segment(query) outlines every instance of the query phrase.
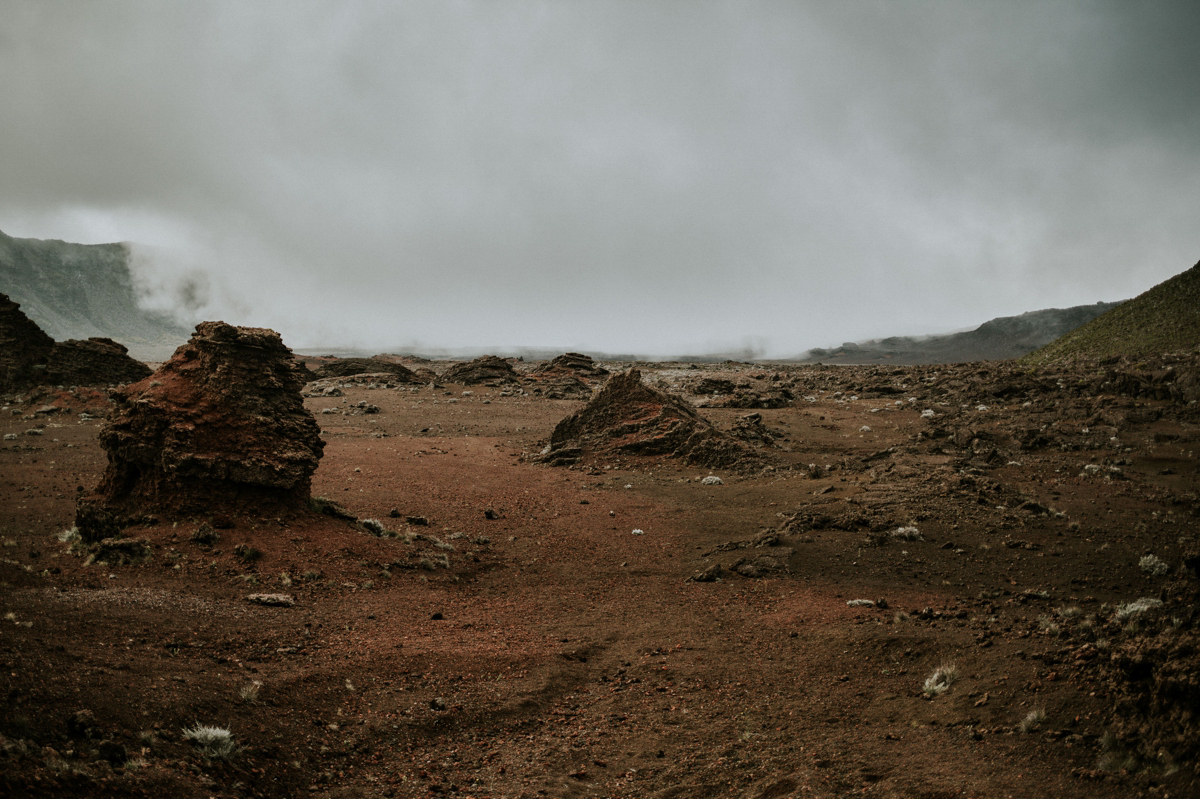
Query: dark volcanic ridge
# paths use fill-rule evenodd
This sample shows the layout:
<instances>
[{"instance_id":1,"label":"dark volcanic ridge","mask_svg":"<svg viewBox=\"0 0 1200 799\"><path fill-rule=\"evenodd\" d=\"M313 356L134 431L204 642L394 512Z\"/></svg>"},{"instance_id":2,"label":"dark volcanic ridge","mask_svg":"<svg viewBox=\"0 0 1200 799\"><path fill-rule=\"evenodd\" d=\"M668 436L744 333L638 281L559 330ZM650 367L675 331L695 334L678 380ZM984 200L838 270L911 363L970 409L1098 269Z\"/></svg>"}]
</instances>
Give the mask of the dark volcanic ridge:
<instances>
[{"instance_id":1,"label":"dark volcanic ridge","mask_svg":"<svg viewBox=\"0 0 1200 799\"><path fill-rule=\"evenodd\" d=\"M902 365L911 365L1002 360L1024 356L1117 307L1122 303L1100 303L1061 309L1048 309L1029 312L1016 316L995 318L973 330L959 333L918 337L902 336L859 342L847 342L836 348L814 348L796 361L804 363L855 364L888 363Z\"/></svg>"},{"instance_id":2,"label":"dark volcanic ridge","mask_svg":"<svg viewBox=\"0 0 1200 799\"><path fill-rule=\"evenodd\" d=\"M482 384L520 384L520 378L510 361L493 355L485 355L465 363L456 364L446 369L440 376L443 382L467 385Z\"/></svg>"},{"instance_id":3,"label":"dark volcanic ridge","mask_svg":"<svg viewBox=\"0 0 1200 799\"><path fill-rule=\"evenodd\" d=\"M399 363L378 358L343 358L326 363L316 370L314 379L321 379L335 377L346 377L365 374L388 374L397 382L419 383L424 381L411 370Z\"/></svg>"}]
</instances>

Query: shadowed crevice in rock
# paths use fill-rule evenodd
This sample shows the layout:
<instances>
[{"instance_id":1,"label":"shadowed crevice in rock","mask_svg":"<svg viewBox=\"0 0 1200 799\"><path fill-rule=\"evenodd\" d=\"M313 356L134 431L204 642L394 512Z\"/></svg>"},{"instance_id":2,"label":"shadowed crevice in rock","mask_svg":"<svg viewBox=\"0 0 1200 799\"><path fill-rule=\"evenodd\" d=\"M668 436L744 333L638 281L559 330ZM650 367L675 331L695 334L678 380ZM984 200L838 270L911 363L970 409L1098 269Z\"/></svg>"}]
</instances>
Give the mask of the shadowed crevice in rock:
<instances>
[{"instance_id":1,"label":"shadowed crevice in rock","mask_svg":"<svg viewBox=\"0 0 1200 799\"><path fill-rule=\"evenodd\" d=\"M307 509L311 480L324 448L315 419L304 407L300 392L308 375L275 331L209 322L199 324L192 338L152 375L113 393L116 409L111 422L101 431L100 441L108 456L109 464L94 495L80 501L76 522L85 539L113 531L111 527L145 515L185 516L201 512L264 513Z\"/></svg>"}]
</instances>

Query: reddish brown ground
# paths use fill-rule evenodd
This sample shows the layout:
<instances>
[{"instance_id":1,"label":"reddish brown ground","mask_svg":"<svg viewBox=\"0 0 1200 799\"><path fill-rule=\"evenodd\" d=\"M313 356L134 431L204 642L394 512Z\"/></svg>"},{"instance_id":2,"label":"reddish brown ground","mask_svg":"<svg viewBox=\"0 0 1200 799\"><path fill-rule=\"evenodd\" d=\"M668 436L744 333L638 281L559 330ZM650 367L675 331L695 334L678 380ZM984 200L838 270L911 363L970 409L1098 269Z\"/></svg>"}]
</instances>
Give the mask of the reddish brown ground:
<instances>
[{"instance_id":1,"label":"reddish brown ground","mask_svg":"<svg viewBox=\"0 0 1200 799\"><path fill-rule=\"evenodd\" d=\"M56 537L71 524L77 487L93 488L103 468L96 421L80 421L77 412L33 418L31 403L0 409L0 433L18 433L0 449L0 687L0 793L7 796L624 797L1102 797L1195 795L1194 772L1099 770L1109 700L1090 653L1051 627L1063 607L1104 616L1102 605L1158 594L1163 581L1137 569L1147 552L1176 564L1194 534L1197 427L1170 416L1121 428L1121 450L1099 435L1092 449L1023 451L1010 465L964 472L957 456L914 446L927 402L894 406L894 397L840 402L830 394L762 413L767 426L788 433L779 464L834 464L827 477L784 468L755 476L720 473L724 485L701 486L706 470L658 461L552 469L521 458L540 451L555 423L582 404L451 386L436 390L346 388L345 398L309 399L328 443L313 490L397 532L433 535L453 546L374 537L334 519L239 519L211 549L190 541L200 520L128 530L151 541L153 556L139 565L91 563ZM796 513L830 518L782 529L790 574L699 583L686 579L715 561L726 565L757 550L713 550L784 525ZM227 727L241 749L227 761L204 759L180 734L195 723ZM955 663L960 678L945 694L927 700L921 686L937 666ZM925 540L866 545L869 533L916 525ZM253 592L288 592L295 607L263 607L244 599ZM1084 464L1112 464L1115 450L1124 479L1080 476ZM114 769L98 755L105 740L122 745L131 761ZM1016 425L1029 411L1001 401L986 412ZM70 734L67 720L78 710L92 711L94 728ZM704 409L723 430L749 410ZM381 407L377 415L341 415L360 399ZM1034 709L1045 709L1045 722L1026 733L1019 724ZM451 568L406 568L442 552ZM1017 508L1027 499L1062 513L1049 516ZM859 598L887 600L887 609L848 607ZM233 553L239 544L262 552L250 564ZM863 463L862 458L892 445L895 455ZM406 516L426 516L429 526L408 525ZM257 681L257 699L240 695Z\"/></svg>"}]
</instances>

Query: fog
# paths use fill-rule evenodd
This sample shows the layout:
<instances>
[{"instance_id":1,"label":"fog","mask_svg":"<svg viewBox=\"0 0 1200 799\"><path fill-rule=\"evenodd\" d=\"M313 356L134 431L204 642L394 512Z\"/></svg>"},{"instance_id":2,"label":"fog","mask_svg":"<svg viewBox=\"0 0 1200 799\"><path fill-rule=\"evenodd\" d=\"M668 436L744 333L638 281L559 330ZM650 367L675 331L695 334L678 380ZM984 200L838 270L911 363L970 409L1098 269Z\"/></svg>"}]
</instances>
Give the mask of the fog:
<instances>
[{"instance_id":1,"label":"fog","mask_svg":"<svg viewBox=\"0 0 1200 799\"><path fill-rule=\"evenodd\" d=\"M144 303L191 323L204 318L276 328L294 348L426 349L524 347L665 355L740 350L781 357L850 340L962 330L997 316L1132 297L1200 259L1200 4L1193 2L419 2L91 3L0 0L0 229L11 235L85 242L130 241Z\"/></svg>"}]
</instances>

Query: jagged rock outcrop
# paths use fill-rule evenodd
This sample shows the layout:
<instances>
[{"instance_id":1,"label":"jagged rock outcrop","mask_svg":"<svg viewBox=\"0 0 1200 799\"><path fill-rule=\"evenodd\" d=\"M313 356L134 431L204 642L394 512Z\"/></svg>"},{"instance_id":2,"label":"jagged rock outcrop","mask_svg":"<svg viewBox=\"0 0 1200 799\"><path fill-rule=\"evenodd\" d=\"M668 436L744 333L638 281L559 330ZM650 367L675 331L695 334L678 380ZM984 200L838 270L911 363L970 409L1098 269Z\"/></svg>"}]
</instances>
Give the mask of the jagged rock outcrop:
<instances>
[{"instance_id":1,"label":"jagged rock outcrop","mask_svg":"<svg viewBox=\"0 0 1200 799\"><path fill-rule=\"evenodd\" d=\"M761 456L719 431L682 399L642 383L640 370L634 368L625 373L613 376L584 408L559 422L552 433L548 450L541 459L552 464L574 463L584 457L632 455L677 457L712 468L762 466Z\"/></svg>"},{"instance_id":2,"label":"jagged rock outcrop","mask_svg":"<svg viewBox=\"0 0 1200 799\"><path fill-rule=\"evenodd\" d=\"M456 364L442 373L441 378L442 382L467 385L486 383L500 384L505 383L521 383L520 378L507 360L491 355L486 355L464 363Z\"/></svg>"},{"instance_id":3,"label":"jagged rock outcrop","mask_svg":"<svg viewBox=\"0 0 1200 799\"><path fill-rule=\"evenodd\" d=\"M129 356L126 346L107 338L94 338L83 341L56 342L22 312L19 304L0 293L0 391L21 391L35 386L56 385L96 386L125 384L148 376L152 370Z\"/></svg>"},{"instance_id":4,"label":"jagged rock outcrop","mask_svg":"<svg viewBox=\"0 0 1200 799\"><path fill-rule=\"evenodd\" d=\"M85 539L96 540L110 536L119 525L146 515L176 517L202 513L250 511L260 515L307 508L312 475L324 450L316 420L305 408L300 393L308 375L273 330L232 326L219 321L198 324L194 334L154 375L113 393L117 411L99 436L110 461L97 490L78 504L77 525Z\"/></svg>"},{"instance_id":5,"label":"jagged rock outcrop","mask_svg":"<svg viewBox=\"0 0 1200 799\"><path fill-rule=\"evenodd\" d=\"M374 358L342 358L324 365L314 372L314 379L322 379L332 377L342 377L365 374L387 373L399 382L418 383L425 382L412 371L402 364Z\"/></svg>"},{"instance_id":6,"label":"jagged rock outcrop","mask_svg":"<svg viewBox=\"0 0 1200 799\"><path fill-rule=\"evenodd\" d=\"M550 399L585 399L591 396L594 387L610 374L608 370L595 364L591 357L583 354L569 352L558 356L532 370L528 375L533 384L532 391Z\"/></svg>"},{"instance_id":7,"label":"jagged rock outcrop","mask_svg":"<svg viewBox=\"0 0 1200 799\"><path fill-rule=\"evenodd\" d=\"M54 340L20 310L20 305L4 294L0 294L0 392L16 391L45 382L45 370L54 347Z\"/></svg>"}]
</instances>

